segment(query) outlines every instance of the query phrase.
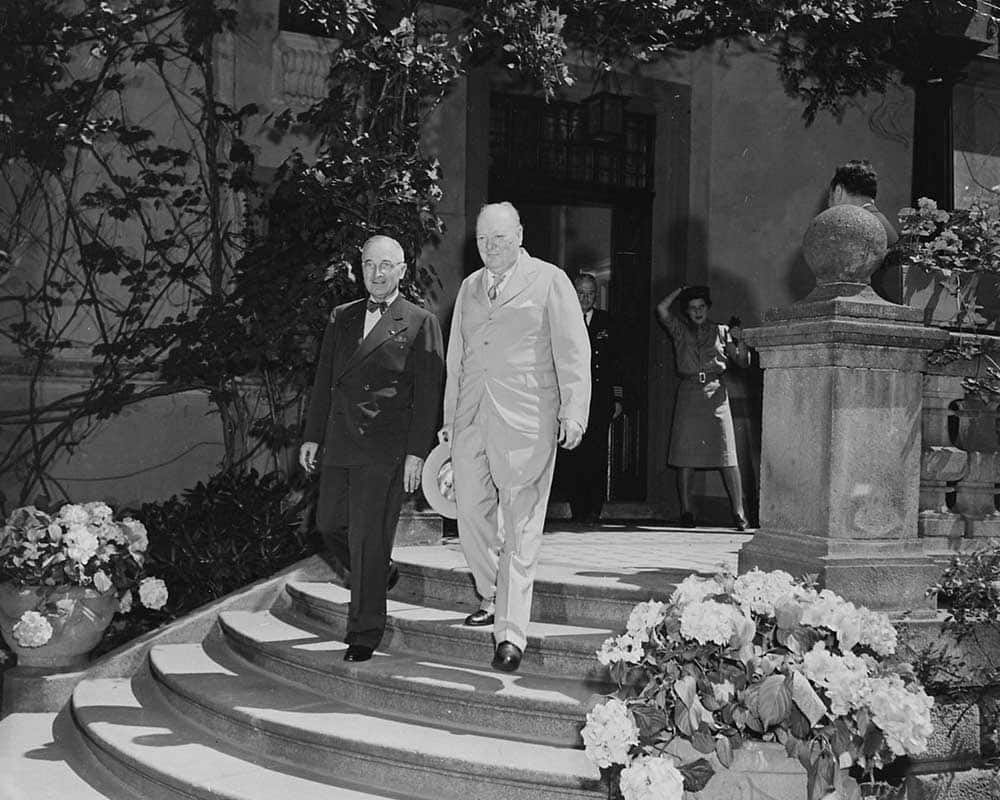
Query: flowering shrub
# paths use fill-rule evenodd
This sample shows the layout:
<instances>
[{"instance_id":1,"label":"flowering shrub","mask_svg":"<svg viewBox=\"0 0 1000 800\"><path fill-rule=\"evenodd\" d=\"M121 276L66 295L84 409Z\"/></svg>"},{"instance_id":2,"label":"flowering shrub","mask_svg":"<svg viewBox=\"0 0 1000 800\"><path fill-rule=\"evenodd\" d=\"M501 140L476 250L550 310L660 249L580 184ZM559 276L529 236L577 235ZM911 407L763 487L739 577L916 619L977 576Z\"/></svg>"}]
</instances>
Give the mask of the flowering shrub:
<instances>
[{"instance_id":1,"label":"flowering shrub","mask_svg":"<svg viewBox=\"0 0 1000 800\"><path fill-rule=\"evenodd\" d=\"M133 591L138 591L139 601L148 609L159 610L166 604L168 593L164 581L143 575L143 565L149 541L143 524L129 517L115 522L111 508L101 501L84 504L66 504L53 516L32 506L14 509L0 532L0 579L17 584L52 588L73 585L92 588L101 593L116 592L121 613L129 613L133 604ZM48 618L69 612L59 604L72 601L46 602L44 595L40 607L24 612L13 628L14 639L23 647L40 647L48 642L54 632Z\"/></svg>"},{"instance_id":2,"label":"flowering shrub","mask_svg":"<svg viewBox=\"0 0 1000 800\"><path fill-rule=\"evenodd\" d=\"M900 230L899 250L903 255L904 262L925 269L955 298L956 310L953 323L961 327L984 326L988 321L981 313L982 307L977 301L977 275L981 273L1000 273L1000 213L995 205L977 203L967 208L949 212L938 208L934 200L922 196L916 208L904 208L899 212Z\"/></svg>"},{"instance_id":3,"label":"flowering shrub","mask_svg":"<svg viewBox=\"0 0 1000 800\"><path fill-rule=\"evenodd\" d=\"M709 758L679 764L670 743L679 736L707 756L714 754L725 768L732 764L734 751L750 739L779 742L808 769L810 798L818 798L852 778L842 778L838 768L852 766L871 781L873 772L900 756L923 753L932 732L930 713L933 702L914 678L910 665L892 661L897 645L896 630L885 615L854 605L828 590L819 591L781 571L753 571L738 577L723 572L711 578L688 576L676 589L668 603L652 601L635 606L624 634L607 639L597 654L619 687L615 695L589 712L582 734L589 759L616 779L624 800L680 800L684 791L700 791L715 771Z\"/></svg>"}]
</instances>

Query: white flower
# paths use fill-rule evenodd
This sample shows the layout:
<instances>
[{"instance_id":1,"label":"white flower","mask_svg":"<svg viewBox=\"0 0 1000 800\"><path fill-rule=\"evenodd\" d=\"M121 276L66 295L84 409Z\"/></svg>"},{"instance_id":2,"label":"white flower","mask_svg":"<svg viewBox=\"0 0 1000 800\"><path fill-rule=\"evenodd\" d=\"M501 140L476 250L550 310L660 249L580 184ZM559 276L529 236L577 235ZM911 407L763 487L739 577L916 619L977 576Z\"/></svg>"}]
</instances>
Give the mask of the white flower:
<instances>
[{"instance_id":1,"label":"white flower","mask_svg":"<svg viewBox=\"0 0 1000 800\"><path fill-rule=\"evenodd\" d=\"M93 577L94 586L97 591L103 593L108 591L113 587L113 583L106 573L102 570L98 570Z\"/></svg>"},{"instance_id":2,"label":"white flower","mask_svg":"<svg viewBox=\"0 0 1000 800\"><path fill-rule=\"evenodd\" d=\"M616 764L625 764L628 760L629 749L638 743L638 729L625 704L620 700L613 698L603 704L597 706L587 714L587 720L582 732L587 757L597 766L603 768Z\"/></svg>"},{"instance_id":3,"label":"white flower","mask_svg":"<svg viewBox=\"0 0 1000 800\"><path fill-rule=\"evenodd\" d=\"M627 624L627 630L629 634L643 642L648 641L650 630L654 628L665 618L665 603L652 600L636 605L630 614Z\"/></svg>"},{"instance_id":4,"label":"white flower","mask_svg":"<svg viewBox=\"0 0 1000 800\"><path fill-rule=\"evenodd\" d=\"M860 644L868 646L879 655L886 656L894 654L896 650L898 636L897 631L886 614L865 608L858 608L857 612L860 623Z\"/></svg>"},{"instance_id":5,"label":"white flower","mask_svg":"<svg viewBox=\"0 0 1000 800\"><path fill-rule=\"evenodd\" d=\"M113 515L112 509L105 503L100 501L96 501L83 504L83 508L89 514L89 520L92 524L99 525L108 522L112 519Z\"/></svg>"},{"instance_id":6,"label":"white flower","mask_svg":"<svg viewBox=\"0 0 1000 800\"><path fill-rule=\"evenodd\" d=\"M68 504L61 507L56 517L57 520L68 525L87 525L90 521L90 515L84 506L76 504Z\"/></svg>"},{"instance_id":7,"label":"white flower","mask_svg":"<svg viewBox=\"0 0 1000 800\"><path fill-rule=\"evenodd\" d=\"M734 606L709 600L688 604L681 613L680 631L683 637L696 640L701 644L712 642L725 646L739 629L738 623L742 623L742 615Z\"/></svg>"},{"instance_id":8,"label":"white flower","mask_svg":"<svg viewBox=\"0 0 1000 800\"><path fill-rule=\"evenodd\" d=\"M755 568L749 572L736 578L732 593L733 598L744 608L756 613L773 616L777 605L786 598L792 595L795 584L791 575L781 570L765 572Z\"/></svg>"},{"instance_id":9,"label":"white flower","mask_svg":"<svg viewBox=\"0 0 1000 800\"><path fill-rule=\"evenodd\" d=\"M54 630L44 615L36 611L25 611L21 616L18 622L13 626L12 635L21 647L30 648L40 647L44 645L50 640Z\"/></svg>"},{"instance_id":10,"label":"white flower","mask_svg":"<svg viewBox=\"0 0 1000 800\"><path fill-rule=\"evenodd\" d=\"M127 590L122 596L119 601L119 612L123 614L131 613L133 602L133 596L131 590Z\"/></svg>"},{"instance_id":11,"label":"white flower","mask_svg":"<svg viewBox=\"0 0 1000 800\"><path fill-rule=\"evenodd\" d=\"M867 614L875 613L865 609L859 610L855 605L829 590L822 590L811 603L807 604L803 611L801 623L814 627L824 627L836 633L841 650L848 651L858 644L862 636L862 624ZM881 636L876 633L876 638L881 641Z\"/></svg>"},{"instance_id":12,"label":"white flower","mask_svg":"<svg viewBox=\"0 0 1000 800\"><path fill-rule=\"evenodd\" d=\"M142 580L138 589L140 602L146 607L153 610L159 610L166 604L168 597L168 592L165 584L160 578L147 577Z\"/></svg>"},{"instance_id":13,"label":"white flower","mask_svg":"<svg viewBox=\"0 0 1000 800\"><path fill-rule=\"evenodd\" d=\"M867 662L850 652L842 656L827 651L824 643L819 642L803 657L802 672L811 682L824 688L830 700L830 709L833 715L838 716L844 715L864 704L869 688L869 672Z\"/></svg>"},{"instance_id":14,"label":"white flower","mask_svg":"<svg viewBox=\"0 0 1000 800\"><path fill-rule=\"evenodd\" d=\"M86 564L97 552L100 543L96 535L92 533L86 525L82 524L72 523L64 535L63 543L69 558L81 565Z\"/></svg>"},{"instance_id":15,"label":"white flower","mask_svg":"<svg viewBox=\"0 0 1000 800\"><path fill-rule=\"evenodd\" d=\"M934 701L921 688L914 686L908 688L897 674L872 680L867 703L874 723L883 733L890 749L896 756L921 754L926 751L929 737L934 731L930 716Z\"/></svg>"},{"instance_id":16,"label":"white flower","mask_svg":"<svg viewBox=\"0 0 1000 800\"><path fill-rule=\"evenodd\" d=\"M681 800L684 794L683 777L670 757L657 757L642 754L621 772L619 783L624 800Z\"/></svg>"},{"instance_id":17,"label":"white flower","mask_svg":"<svg viewBox=\"0 0 1000 800\"><path fill-rule=\"evenodd\" d=\"M128 517L121 521L120 525L126 535L128 543L129 551L140 564L142 563L142 556L146 551L148 547L148 539L147 530L142 523L132 518Z\"/></svg>"},{"instance_id":18,"label":"white flower","mask_svg":"<svg viewBox=\"0 0 1000 800\"><path fill-rule=\"evenodd\" d=\"M725 680L722 684L712 683L712 688L714 699L721 704L726 704L732 699L735 694L735 687L729 680Z\"/></svg>"},{"instance_id":19,"label":"white flower","mask_svg":"<svg viewBox=\"0 0 1000 800\"><path fill-rule=\"evenodd\" d=\"M686 577L676 588L671 597L671 601L678 606L682 607L694 602L698 602L710 596L724 593L724 588L713 578L704 578L693 574Z\"/></svg>"},{"instance_id":20,"label":"white flower","mask_svg":"<svg viewBox=\"0 0 1000 800\"><path fill-rule=\"evenodd\" d=\"M618 662L637 664L641 661L644 655L643 641L627 633L617 637L609 637L602 645L601 649L597 651L597 657L600 663L606 666Z\"/></svg>"},{"instance_id":21,"label":"white flower","mask_svg":"<svg viewBox=\"0 0 1000 800\"><path fill-rule=\"evenodd\" d=\"M61 525L55 522L49 524L47 529L50 540L54 543L59 543L63 536L63 529Z\"/></svg>"},{"instance_id":22,"label":"white flower","mask_svg":"<svg viewBox=\"0 0 1000 800\"><path fill-rule=\"evenodd\" d=\"M127 543L127 537L123 528L118 524L112 521L105 521L96 526L98 538L103 542L123 545Z\"/></svg>"}]
</instances>

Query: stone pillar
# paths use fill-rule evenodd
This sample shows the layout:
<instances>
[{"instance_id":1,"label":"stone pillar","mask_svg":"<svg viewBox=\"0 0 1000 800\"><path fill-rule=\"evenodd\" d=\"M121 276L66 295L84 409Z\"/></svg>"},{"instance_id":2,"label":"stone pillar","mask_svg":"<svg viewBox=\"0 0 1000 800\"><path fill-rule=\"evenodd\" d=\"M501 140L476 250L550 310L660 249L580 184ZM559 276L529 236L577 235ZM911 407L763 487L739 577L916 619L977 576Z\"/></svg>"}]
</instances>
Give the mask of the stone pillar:
<instances>
[{"instance_id":1,"label":"stone pillar","mask_svg":"<svg viewBox=\"0 0 1000 800\"><path fill-rule=\"evenodd\" d=\"M741 549L739 568L783 569L796 576L817 573L822 584L854 602L889 611L931 608L923 592L938 577L934 564L923 552L917 529L921 466L922 385L926 354L948 340L947 332L922 326L920 311L885 302L872 291L868 278L885 255L885 231L870 212L851 206L836 206L815 217L802 242L805 259L817 277L817 288L802 302L766 313L763 326L746 331L747 341L759 351L764 374L760 531Z\"/></svg>"}]
</instances>

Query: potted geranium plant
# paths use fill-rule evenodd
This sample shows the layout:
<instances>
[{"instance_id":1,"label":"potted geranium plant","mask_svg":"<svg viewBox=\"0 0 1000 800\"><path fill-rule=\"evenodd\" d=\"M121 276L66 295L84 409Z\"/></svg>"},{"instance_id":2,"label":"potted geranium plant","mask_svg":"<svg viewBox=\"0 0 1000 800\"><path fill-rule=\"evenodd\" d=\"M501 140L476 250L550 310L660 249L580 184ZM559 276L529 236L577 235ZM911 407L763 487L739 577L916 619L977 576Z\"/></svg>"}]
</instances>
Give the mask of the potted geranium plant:
<instances>
[{"instance_id":1,"label":"potted geranium plant","mask_svg":"<svg viewBox=\"0 0 1000 800\"><path fill-rule=\"evenodd\" d=\"M582 734L588 755L626 799L680 800L684 791L698 792L734 763L740 750L764 741L798 759L806 769L809 800L819 800L835 789L845 798L860 796L856 776L873 792L889 797L893 787L874 781L873 772L900 756L924 752L932 729L930 714L933 701L916 681L909 665L893 662L898 634L886 615L853 605L828 590L819 591L781 571L753 571L739 577L723 572L710 579L691 575L680 584L668 603L652 601L635 606L623 635L609 638L597 654L619 686L616 694L590 711Z\"/></svg>"},{"instance_id":2,"label":"potted geranium plant","mask_svg":"<svg viewBox=\"0 0 1000 800\"><path fill-rule=\"evenodd\" d=\"M21 666L68 668L84 663L116 612L128 613L137 594L139 603L150 609L161 609L167 601L167 588L161 579L144 575L144 561L149 539L143 523L128 517L116 522L112 509L103 502L64 505L53 515L31 506L15 509L0 530L0 634L15 653Z\"/></svg>"},{"instance_id":3,"label":"potted geranium plant","mask_svg":"<svg viewBox=\"0 0 1000 800\"><path fill-rule=\"evenodd\" d=\"M934 200L922 196L915 207L899 211L900 239L887 256L886 268L890 275L883 278L891 299L923 310L926 323L942 327L981 331L996 331L1000 322L1000 210L997 205L979 201L966 208L949 212L938 208Z\"/></svg>"}]
</instances>

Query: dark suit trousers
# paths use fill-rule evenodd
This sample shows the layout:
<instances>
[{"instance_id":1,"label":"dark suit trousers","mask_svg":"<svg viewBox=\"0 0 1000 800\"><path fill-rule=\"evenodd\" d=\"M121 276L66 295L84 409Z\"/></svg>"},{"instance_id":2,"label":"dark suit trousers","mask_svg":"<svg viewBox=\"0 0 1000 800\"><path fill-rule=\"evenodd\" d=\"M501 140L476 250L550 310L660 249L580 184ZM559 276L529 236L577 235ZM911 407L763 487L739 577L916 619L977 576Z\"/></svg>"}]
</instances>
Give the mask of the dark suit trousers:
<instances>
[{"instance_id":1,"label":"dark suit trousers","mask_svg":"<svg viewBox=\"0 0 1000 800\"><path fill-rule=\"evenodd\" d=\"M571 451L559 450L560 482L566 492L572 515L576 521L599 517L604 504L608 448L607 443L609 418L599 416L592 420L578 447Z\"/></svg>"},{"instance_id":2,"label":"dark suit trousers","mask_svg":"<svg viewBox=\"0 0 1000 800\"><path fill-rule=\"evenodd\" d=\"M386 583L393 542L403 497L403 461L345 467L323 466L320 478L320 490L316 514L316 526L329 553L350 570L351 596L346 643L377 648L383 635L386 621Z\"/></svg>"}]
</instances>

